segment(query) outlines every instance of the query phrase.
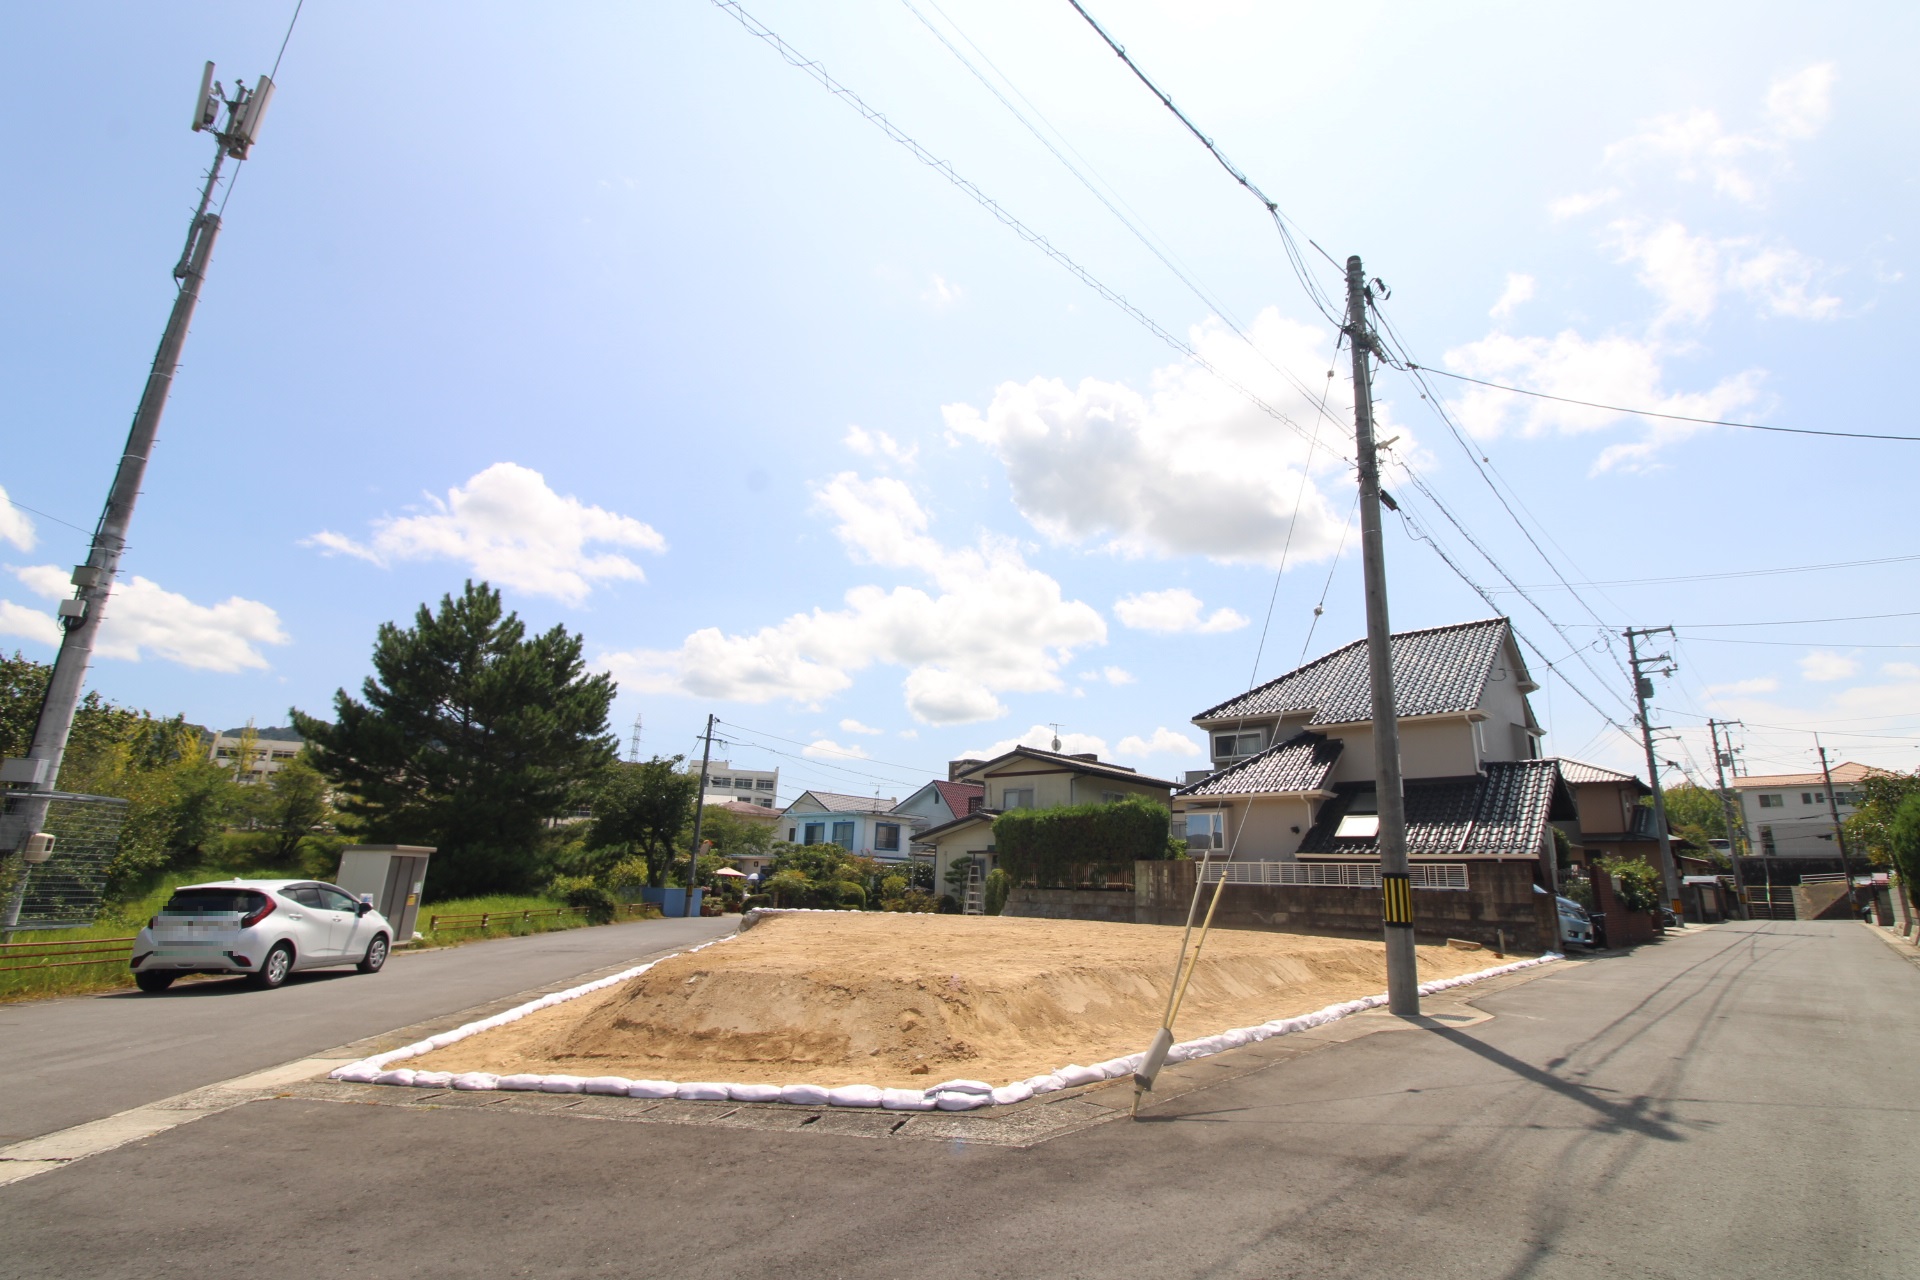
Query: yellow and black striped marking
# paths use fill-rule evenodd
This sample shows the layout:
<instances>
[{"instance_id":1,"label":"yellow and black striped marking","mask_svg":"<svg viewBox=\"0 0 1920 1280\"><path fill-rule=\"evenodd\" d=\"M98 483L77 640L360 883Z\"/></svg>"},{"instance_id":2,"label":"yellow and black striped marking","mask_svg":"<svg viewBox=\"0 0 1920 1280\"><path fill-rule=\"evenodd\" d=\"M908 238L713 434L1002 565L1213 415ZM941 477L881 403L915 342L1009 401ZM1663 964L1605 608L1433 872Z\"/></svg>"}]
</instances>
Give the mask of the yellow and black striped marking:
<instances>
[{"instance_id":1,"label":"yellow and black striped marking","mask_svg":"<svg viewBox=\"0 0 1920 1280\"><path fill-rule=\"evenodd\" d=\"M1410 876L1404 873L1384 873L1382 878L1384 924L1409 928L1413 927L1413 909Z\"/></svg>"}]
</instances>

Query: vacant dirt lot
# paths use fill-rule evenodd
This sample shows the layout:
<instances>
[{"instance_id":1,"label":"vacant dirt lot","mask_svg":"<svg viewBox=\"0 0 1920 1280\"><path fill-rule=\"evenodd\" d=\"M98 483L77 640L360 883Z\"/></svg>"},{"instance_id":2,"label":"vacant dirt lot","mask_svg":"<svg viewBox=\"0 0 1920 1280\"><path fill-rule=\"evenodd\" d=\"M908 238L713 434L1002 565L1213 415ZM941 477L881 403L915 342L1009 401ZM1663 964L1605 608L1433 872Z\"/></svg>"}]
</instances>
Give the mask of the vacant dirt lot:
<instances>
[{"instance_id":1,"label":"vacant dirt lot","mask_svg":"<svg viewBox=\"0 0 1920 1280\"><path fill-rule=\"evenodd\" d=\"M679 1080L920 1086L959 1075L1001 1084L1076 1063L1092 1063L1144 1049L1160 1022L1182 930L1172 927L995 917L835 913L768 917L736 939L663 962L634 980L488 1032L405 1064L430 1070L604 1074ZM1182 1040L1292 1015L1385 990L1383 947L1377 942L1215 930L1187 994L1176 1031ZM1498 964L1491 954L1422 946L1418 951L1422 980L1454 976Z\"/></svg>"}]
</instances>

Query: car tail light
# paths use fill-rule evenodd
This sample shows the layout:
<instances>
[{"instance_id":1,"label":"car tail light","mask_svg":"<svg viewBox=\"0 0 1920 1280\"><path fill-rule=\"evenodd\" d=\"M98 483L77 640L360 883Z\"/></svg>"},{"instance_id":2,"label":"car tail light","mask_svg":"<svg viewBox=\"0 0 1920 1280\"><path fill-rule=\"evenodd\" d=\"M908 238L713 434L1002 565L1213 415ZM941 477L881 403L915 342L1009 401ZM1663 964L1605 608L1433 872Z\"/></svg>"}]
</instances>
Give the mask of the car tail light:
<instances>
[{"instance_id":1,"label":"car tail light","mask_svg":"<svg viewBox=\"0 0 1920 1280\"><path fill-rule=\"evenodd\" d=\"M157 927L157 914L149 918L147 928L152 929Z\"/></svg>"},{"instance_id":2,"label":"car tail light","mask_svg":"<svg viewBox=\"0 0 1920 1280\"><path fill-rule=\"evenodd\" d=\"M253 927L263 920L274 911L276 905L274 899L268 895L261 895L260 904L251 912L244 916L240 922L241 929Z\"/></svg>"}]
</instances>

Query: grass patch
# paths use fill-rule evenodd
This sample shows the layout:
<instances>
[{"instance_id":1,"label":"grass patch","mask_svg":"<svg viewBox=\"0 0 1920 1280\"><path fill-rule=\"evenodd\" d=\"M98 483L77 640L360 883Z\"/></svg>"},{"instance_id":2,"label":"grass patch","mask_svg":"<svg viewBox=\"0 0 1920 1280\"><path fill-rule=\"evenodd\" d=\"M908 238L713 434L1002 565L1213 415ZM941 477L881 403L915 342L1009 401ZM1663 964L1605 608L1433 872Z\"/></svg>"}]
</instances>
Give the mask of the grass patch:
<instances>
[{"instance_id":1,"label":"grass patch","mask_svg":"<svg viewBox=\"0 0 1920 1280\"><path fill-rule=\"evenodd\" d=\"M483 897L439 901L421 905L414 928L424 937L419 945L447 946L488 938L518 936L583 927L589 922L583 913L562 915L536 914L528 920L520 912L550 913L566 906L565 902L543 896L492 895ZM485 913L494 916L483 929L468 917ZM434 916L453 919L437 930L430 927Z\"/></svg>"}]
</instances>

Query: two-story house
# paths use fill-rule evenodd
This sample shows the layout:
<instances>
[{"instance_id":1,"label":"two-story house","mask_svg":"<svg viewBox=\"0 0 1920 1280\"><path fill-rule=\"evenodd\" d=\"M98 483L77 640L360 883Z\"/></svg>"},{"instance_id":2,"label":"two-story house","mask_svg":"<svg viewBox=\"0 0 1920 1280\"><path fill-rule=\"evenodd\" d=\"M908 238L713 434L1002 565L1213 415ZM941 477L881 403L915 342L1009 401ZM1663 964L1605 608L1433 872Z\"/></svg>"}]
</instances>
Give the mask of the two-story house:
<instances>
[{"instance_id":1,"label":"two-story house","mask_svg":"<svg viewBox=\"0 0 1920 1280\"><path fill-rule=\"evenodd\" d=\"M947 822L920 832L915 849L933 858L936 894L949 892L947 876L956 863L965 863L967 876L962 908L973 913L979 909L983 879L994 863L993 820L1008 809L1046 809L1077 805L1111 803L1137 796L1165 805L1175 782L1142 775L1132 768L1101 761L1093 754L1065 754L1021 746L991 760L960 759L949 764L950 782L980 789L979 803L966 798L971 810Z\"/></svg>"},{"instance_id":2,"label":"two-story house","mask_svg":"<svg viewBox=\"0 0 1920 1280\"><path fill-rule=\"evenodd\" d=\"M866 797L808 789L782 812L779 828L787 842L804 845L832 843L853 854L883 861L906 861L910 855L912 822L890 812L897 803L893 797Z\"/></svg>"},{"instance_id":3,"label":"two-story house","mask_svg":"<svg viewBox=\"0 0 1920 1280\"><path fill-rule=\"evenodd\" d=\"M1652 790L1636 776L1561 757L1556 763L1572 795L1578 821L1561 826L1574 845L1574 859L1589 866L1595 858L1606 856L1641 859L1653 866L1659 866L1659 843L1654 811L1644 800Z\"/></svg>"},{"instance_id":4,"label":"two-story house","mask_svg":"<svg viewBox=\"0 0 1920 1280\"><path fill-rule=\"evenodd\" d=\"M1819 772L1789 774L1737 776L1728 780L1740 807L1740 815L1749 844L1747 855L1772 860L1832 861L1832 871L1840 870L1840 857L1828 795L1826 778ZM1862 798L1858 789L1863 779L1886 772L1858 763L1841 763L1830 768L1832 799L1842 821L1851 815Z\"/></svg>"},{"instance_id":5,"label":"two-story house","mask_svg":"<svg viewBox=\"0 0 1920 1280\"><path fill-rule=\"evenodd\" d=\"M1572 798L1555 761L1540 758L1541 731L1526 696L1535 689L1506 618L1396 633L1389 642L1396 686L1409 856L1416 861L1539 860L1546 884L1557 879L1555 845L1548 823L1575 818ZM1366 642L1360 639L1195 716L1192 722L1208 734L1215 770L1177 790L1174 803L1191 849L1231 855L1237 861L1377 861L1378 812L1374 786L1373 703Z\"/></svg>"}]
</instances>

